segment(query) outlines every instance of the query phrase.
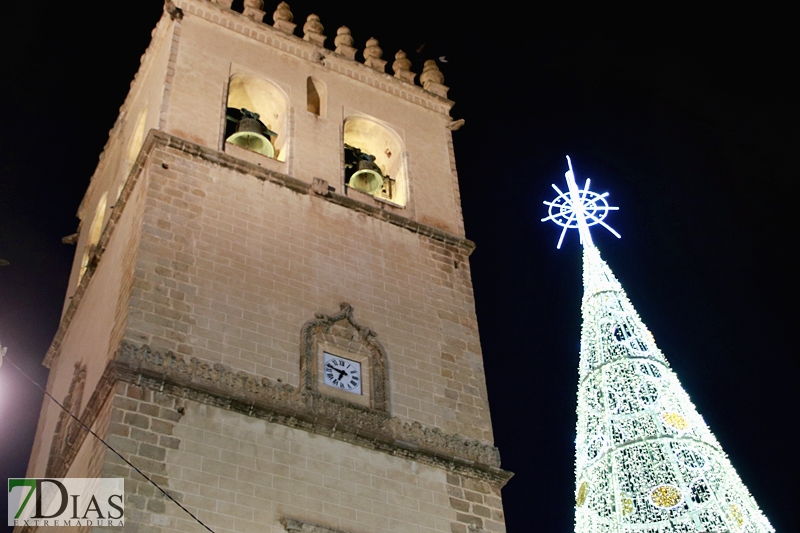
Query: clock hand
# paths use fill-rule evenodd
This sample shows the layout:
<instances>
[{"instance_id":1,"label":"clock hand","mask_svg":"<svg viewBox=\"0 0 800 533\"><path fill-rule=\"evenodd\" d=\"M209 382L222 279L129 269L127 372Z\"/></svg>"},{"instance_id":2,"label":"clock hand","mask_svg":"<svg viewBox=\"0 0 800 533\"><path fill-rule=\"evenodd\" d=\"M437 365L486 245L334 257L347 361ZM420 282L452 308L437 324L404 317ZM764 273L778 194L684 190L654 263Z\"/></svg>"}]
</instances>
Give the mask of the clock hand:
<instances>
[{"instance_id":1,"label":"clock hand","mask_svg":"<svg viewBox=\"0 0 800 533\"><path fill-rule=\"evenodd\" d=\"M334 371L339 373L339 379L342 380L344 376L348 375L347 371L340 370L334 367L329 363L325 366L330 369Z\"/></svg>"}]
</instances>

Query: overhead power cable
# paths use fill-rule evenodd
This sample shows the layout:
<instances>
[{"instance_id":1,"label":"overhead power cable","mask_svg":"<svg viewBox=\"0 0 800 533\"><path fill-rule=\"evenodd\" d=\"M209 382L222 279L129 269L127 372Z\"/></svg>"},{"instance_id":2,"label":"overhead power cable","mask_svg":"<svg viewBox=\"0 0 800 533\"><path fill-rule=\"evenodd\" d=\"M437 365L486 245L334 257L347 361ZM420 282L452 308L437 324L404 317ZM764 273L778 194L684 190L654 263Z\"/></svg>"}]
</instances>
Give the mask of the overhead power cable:
<instances>
[{"instance_id":1,"label":"overhead power cable","mask_svg":"<svg viewBox=\"0 0 800 533\"><path fill-rule=\"evenodd\" d=\"M194 520L211 533L215 533L214 531L191 512L148 476L124 457L115 449L85 424L39 384L29 376L5 354L5 349L0 348L0 366L4 359L29 381L40 390L72 418L79 423L81 427L99 441L163 494L166 497L174 503Z\"/></svg>"}]
</instances>

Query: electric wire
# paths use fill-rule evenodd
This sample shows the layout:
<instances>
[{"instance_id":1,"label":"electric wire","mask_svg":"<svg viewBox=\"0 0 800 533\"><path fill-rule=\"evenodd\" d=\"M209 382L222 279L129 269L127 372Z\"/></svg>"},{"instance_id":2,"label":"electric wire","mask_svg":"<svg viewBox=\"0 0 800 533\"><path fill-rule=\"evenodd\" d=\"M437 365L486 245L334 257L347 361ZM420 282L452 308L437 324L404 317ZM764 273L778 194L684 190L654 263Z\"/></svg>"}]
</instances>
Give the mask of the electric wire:
<instances>
[{"instance_id":1,"label":"electric wire","mask_svg":"<svg viewBox=\"0 0 800 533\"><path fill-rule=\"evenodd\" d=\"M93 436L151 484L161 492L165 496L179 507L193 519L211 533L215 532L161 487L148 476L124 457L115 449L86 425L40 385L23 371L20 367L10 360L7 354L0 356L18 371L29 381L39 389L72 418L80 424L80 426Z\"/></svg>"}]
</instances>

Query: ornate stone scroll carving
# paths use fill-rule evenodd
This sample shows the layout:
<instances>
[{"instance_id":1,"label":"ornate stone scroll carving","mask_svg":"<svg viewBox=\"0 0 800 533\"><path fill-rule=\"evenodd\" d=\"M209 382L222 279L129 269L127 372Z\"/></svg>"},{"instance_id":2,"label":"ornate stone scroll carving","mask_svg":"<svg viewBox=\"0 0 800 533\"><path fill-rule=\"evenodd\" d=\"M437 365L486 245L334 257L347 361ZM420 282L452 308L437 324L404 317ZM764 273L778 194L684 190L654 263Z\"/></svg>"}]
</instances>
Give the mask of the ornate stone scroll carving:
<instances>
[{"instance_id":1,"label":"ornate stone scroll carving","mask_svg":"<svg viewBox=\"0 0 800 533\"><path fill-rule=\"evenodd\" d=\"M342 302L338 313L329 316L321 313L315 313L315 319L305 323L301 330L300 369L300 386L303 391L316 391L315 362L319 342L325 342L338 345L356 343L360 344L361 349L369 354L371 382L370 387L371 409L389 414L388 394L389 388L388 359L384 348L376 338L377 334L372 330L357 323L353 315L353 308L350 304Z\"/></svg>"},{"instance_id":2,"label":"ornate stone scroll carving","mask_svg":"<svg viewBox=\"0 0 800 533\"><path fill-rule=\"evenodd\" d=\"M60 411L51 446L46 472L48 477L53 477L60 470L60 466L67 451L77 446L79 437L82 430L81 424L68 413L72 413L77 417L81 416L82 400L86 378L86 365L76 361L74 366L73 375L68 392L61 404L66 410Z\"/></svg>"},{"instance_id":3,"label":"ornate stone scroll carving","mask_svg":"<svg viewBox=\"0 0 800 533\"><path fill-rule=\"evenodd\" d=\"M283 517L280 521L288 533L348 533L341 530L328 527L301 520L288 517Z\"/></svg>"},{"instance_id":4,"label":"ornate stone scroll carving","mask_svg":"<svg viewBox=\"0 0 800 533\"><path fill-rule=\"evenodd\" d=\"M123 340L115 363L117 379L164 391L190 399L293 427L297 427L370 448L411 456L428 463L463 469L466 474L505 482L511 475L499 469L500 461L498 450L490 445L419 424L404 422L383 412L327 397L311 390L305 390L240 371L235 372L224 365L201 360L195 357L187 361L183 356L170 352L162 353ZM340 312L333 316L320 315L303 327L304 338L312 342L315 332L335 327L336 322L343 321L373 343L377 343L371 330L352 322L352 307L344 303Z\"/></svg>"}]
</instances>

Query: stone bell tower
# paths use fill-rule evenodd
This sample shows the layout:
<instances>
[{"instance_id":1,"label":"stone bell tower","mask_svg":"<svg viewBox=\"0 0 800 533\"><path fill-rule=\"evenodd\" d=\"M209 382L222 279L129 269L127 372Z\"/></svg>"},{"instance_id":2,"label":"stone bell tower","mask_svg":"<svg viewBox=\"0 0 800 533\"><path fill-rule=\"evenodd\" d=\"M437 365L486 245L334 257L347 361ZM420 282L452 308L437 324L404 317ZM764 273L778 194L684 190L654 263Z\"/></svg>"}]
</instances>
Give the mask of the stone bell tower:
<instances>
[{"instance_id":1,"label":"stone bell tower","mask_svg":"<svg viewBox=\"0 0 800 533\"><path fill-rule=\"evenodd\" d=\"M396 533L505 531L500 490L511 474L503 470L493 440L468 260L474 245L464 235L451 132L461 124L452 120L443 77L433 60L426 63L418 86L405 53L397 52L389 75L377 40L370 38L360 53L348 28L340 27L330 48L319 16L308 15L300 38L288 4L281 2L268 25L261 0L246 0L243 14L230 10L231 0L169 0L80 207L77 250L61 324L44 363L51 368L48 391L214 531ZM46 399L43 407L28 473L29 477L125 477L126 523L140 532L201 531L201 526Z\"/></svg>"}]
</instances>

